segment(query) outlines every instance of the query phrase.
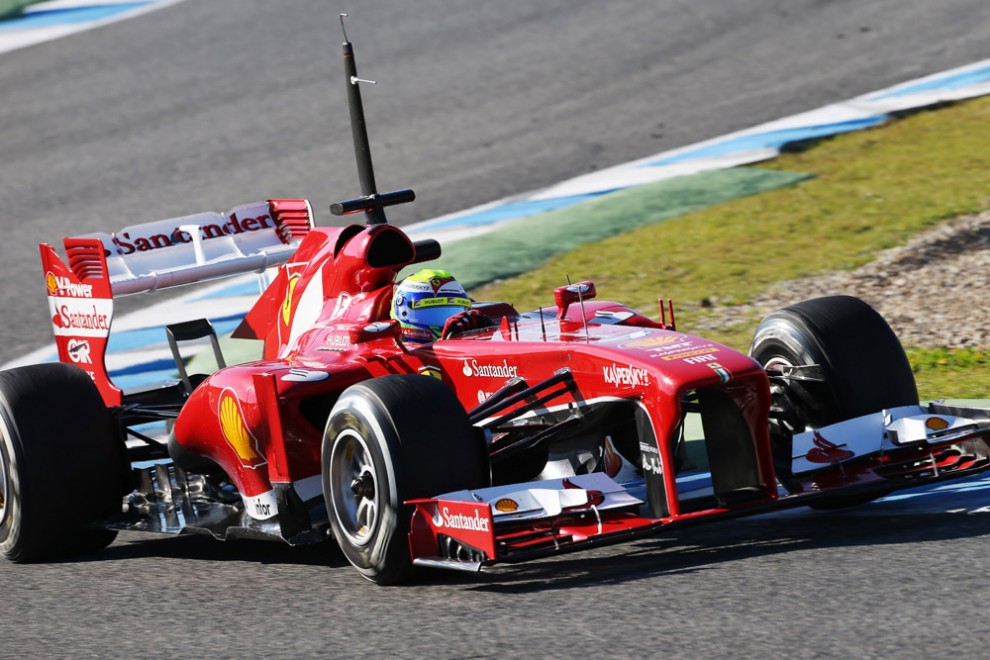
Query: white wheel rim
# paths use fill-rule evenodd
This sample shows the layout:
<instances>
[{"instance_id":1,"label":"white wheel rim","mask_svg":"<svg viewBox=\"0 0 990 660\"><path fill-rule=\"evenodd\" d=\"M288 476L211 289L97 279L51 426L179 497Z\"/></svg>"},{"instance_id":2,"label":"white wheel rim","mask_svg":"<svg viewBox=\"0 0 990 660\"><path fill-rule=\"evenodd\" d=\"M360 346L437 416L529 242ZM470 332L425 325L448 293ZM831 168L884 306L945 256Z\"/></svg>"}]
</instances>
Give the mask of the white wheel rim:
<instances>
[{"instance_id":1,"label":"white wheel rim","mask_svg":"<svg viewBox=\"0 0 990 660\"><path fill-rule=\"evenodd\" d=\"M774 369L779 369L796 366L782 356L773 356L763 365L765 370Z\"/></svg>"},{"instance_id":2,"label":"white wheel rim","mask_svg":"<svg viewBox=\"0 0 990 660\"><path fill-rule=\"evenodd\" d=\"M333 447L330 464L331 496L335 515L343 532L354 545L366 545L373 537L377 529L380 507L380 485L373 458L363 437L352 429L344 429L339 435Z\"/></svg>"}]
</instances>

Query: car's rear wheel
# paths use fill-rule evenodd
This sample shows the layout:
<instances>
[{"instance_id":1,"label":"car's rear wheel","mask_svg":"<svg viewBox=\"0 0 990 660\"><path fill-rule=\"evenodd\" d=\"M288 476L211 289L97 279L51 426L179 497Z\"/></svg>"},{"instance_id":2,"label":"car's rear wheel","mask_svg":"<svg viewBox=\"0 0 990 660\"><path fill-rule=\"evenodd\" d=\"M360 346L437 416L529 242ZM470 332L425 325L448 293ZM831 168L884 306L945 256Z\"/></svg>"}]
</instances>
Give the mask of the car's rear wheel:
<instances>
[{"instance_id":1,"label":"car's rear wheel","mask_svg":"<svg viewBox=\"0 0 990 660\"><path fill-rule=\"evenodd\" d=\"M367 578L379 584L394 584L409 578L412 569L408 540L411 507L404 505L405 501L488 484L489 472L484 444L453 391L439 380L417 375L394 375L368 380L346 389L331 411L323 441L323 474L324 494L333 532L346 558Z\"/></svg>"},{"instance_id":2,"label":"car's rear wheel","mask_svg":"<svg viewBox=\"0 0 990 660\"><path fill-rule=\"evenodd\" d=\"M789 486L792 440L792 433L819 427L893 407L918 404L917 388L909 362L896 336L884 319L864 301L850 296L832 296L801 302L768 315L758 327L750 348L750 355L769 370L799 366L820 365L820 379L811 381L785 380L773 389L775 402L788 418L771 420L771 439L776 466L785 486ZM857 505L874 499L884 493L869 493L820 499L815 505L818 509Z\"/></svg>"},{"instance_id":3,"label":"car's rear wheel","mask_svg":"<svg viewBox=\"0 0 990 660\"><path fill-rule=\"evenodd\" d=\"M91 527L91 523L120 512L125 480L122 443L113 431L110 414L91 379L77 367L56 363L29 366L0 372L0 554L16 562L28 562L51 557L97 552L113 541L117 532Z\"/></svg>"}]
</instances>

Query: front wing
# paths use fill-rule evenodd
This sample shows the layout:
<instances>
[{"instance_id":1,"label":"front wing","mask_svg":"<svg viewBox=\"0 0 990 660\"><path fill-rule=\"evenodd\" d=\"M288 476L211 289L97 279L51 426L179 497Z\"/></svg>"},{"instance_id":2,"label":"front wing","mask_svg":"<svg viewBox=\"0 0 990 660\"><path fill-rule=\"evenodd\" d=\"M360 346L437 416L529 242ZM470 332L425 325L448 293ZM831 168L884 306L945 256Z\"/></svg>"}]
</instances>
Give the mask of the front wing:
<instances>
[{"instance_id":1,"label":"front wing","mask_svg":"<svg viewBox=\"0 0 990 660\"><path fill-rule=\"evenodd\" d=\"M792 490L773 500L730 505L663 518L649 517L643 480L620 484L602 472L550 480L462 491L406 502L414 507L409 536L411 555L415 565L474 571L495 563L512 562L629 540L679 526L794 507L851 495L878 497L895 490L972 475L990 469L990 411L933 404L928 406L906 406L861 417L795 435ZM677 481L697 481L702 475L681 475Z\"/></svg>"}]
</instances>

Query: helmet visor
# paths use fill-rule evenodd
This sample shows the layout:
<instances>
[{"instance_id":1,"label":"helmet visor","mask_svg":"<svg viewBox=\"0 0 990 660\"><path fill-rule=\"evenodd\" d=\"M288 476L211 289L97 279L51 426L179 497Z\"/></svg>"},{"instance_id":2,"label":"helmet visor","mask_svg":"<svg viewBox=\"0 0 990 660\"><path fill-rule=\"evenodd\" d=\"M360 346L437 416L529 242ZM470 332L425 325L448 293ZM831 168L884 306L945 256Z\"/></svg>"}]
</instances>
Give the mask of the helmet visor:
<instances>
[{"instance_id":1,"label":"helmet visor","mask_svg":"<svg viewBox=\"0 0 990 660\"><path fill-rule=\"evenodd\" d=\"M413 323L422 327L428 327L433 330L435 335L439 335L439 333L448 319L458 313L465 311L466 307L459 305L442 305L415 309L412 320L410 319Z\"/></svg>"}]
</instances>

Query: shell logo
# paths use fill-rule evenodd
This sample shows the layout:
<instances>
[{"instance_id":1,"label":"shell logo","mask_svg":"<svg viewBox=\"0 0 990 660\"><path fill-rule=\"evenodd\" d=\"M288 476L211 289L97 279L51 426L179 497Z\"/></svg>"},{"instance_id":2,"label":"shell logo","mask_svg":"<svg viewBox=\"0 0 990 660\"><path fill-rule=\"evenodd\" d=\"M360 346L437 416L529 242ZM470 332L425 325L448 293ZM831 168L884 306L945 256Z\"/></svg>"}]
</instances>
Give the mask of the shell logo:
<instances>
[{"instance_id":1,"label":"shell logo","mask_svg":"<svg viewBox=\"0 0 990 660\"><path fill-rule=\"evenodd\" d=\"M57 292L58 286L56 278L53 273L49 271L46 274L46 285L50 296L54 296Z\"/></svg>"},{"instance_id":2,"label":"shell logo","mask_svg":"<svg viewBox=\"0 0 990 660\"><path fill-rule=\"evenodd\" d=\"M288 326L291 316L292 299L294 295L294 291L302 275L297 274L290 277L287 286L286 296L282 304L282 318L284 325Z\"/></svg>"},{"instance_id":3,"label":"shell logo","mask_svg":"<svg viewBox=\"0 0 990 660\"><path fill-rule=\"evenodd\" d=\"M937 417L931 417L926 420L925 424L926 428L930 430L935 431L943 430L949 427L949 422L943 418Z\"/></svg>"},{"instance_id":4,"label":"shell logo","mask_svg":"<svg viewBox=\"0 0 990 660\"><path fill-rule=\"evenodd\" d=\"M225 439L235 451L242 463L251 467L265 462L264 458L259 454L257 441L251 434L244 423L239 404L235 396L231 393L226 392L222 395L219 407L219 418L222 432Z\"/></svg>"},{"instance_id":5,"label":"shell logo","mask_svg":"<svg viewBox=\"0 0 990 660\"><path fill-rule=\"evenodd\" d=\"M683 340L683 337L675 335L657 335L655 336L649 336L625 342L620 346L623 348L636 348L645 349L665 346Z\"/></svg>"},{"instance_id":6,"label":"shell logo","mask_svg":"<svg viewBox=\"0 0 990 660\"><path fill-rule=\"evenodd\" d=\"M501 498L494 504L494 508L499 511L507 513L516 511L519 507L518 503L514 500L509 498Z\"/></svg>"}]
</instances>

